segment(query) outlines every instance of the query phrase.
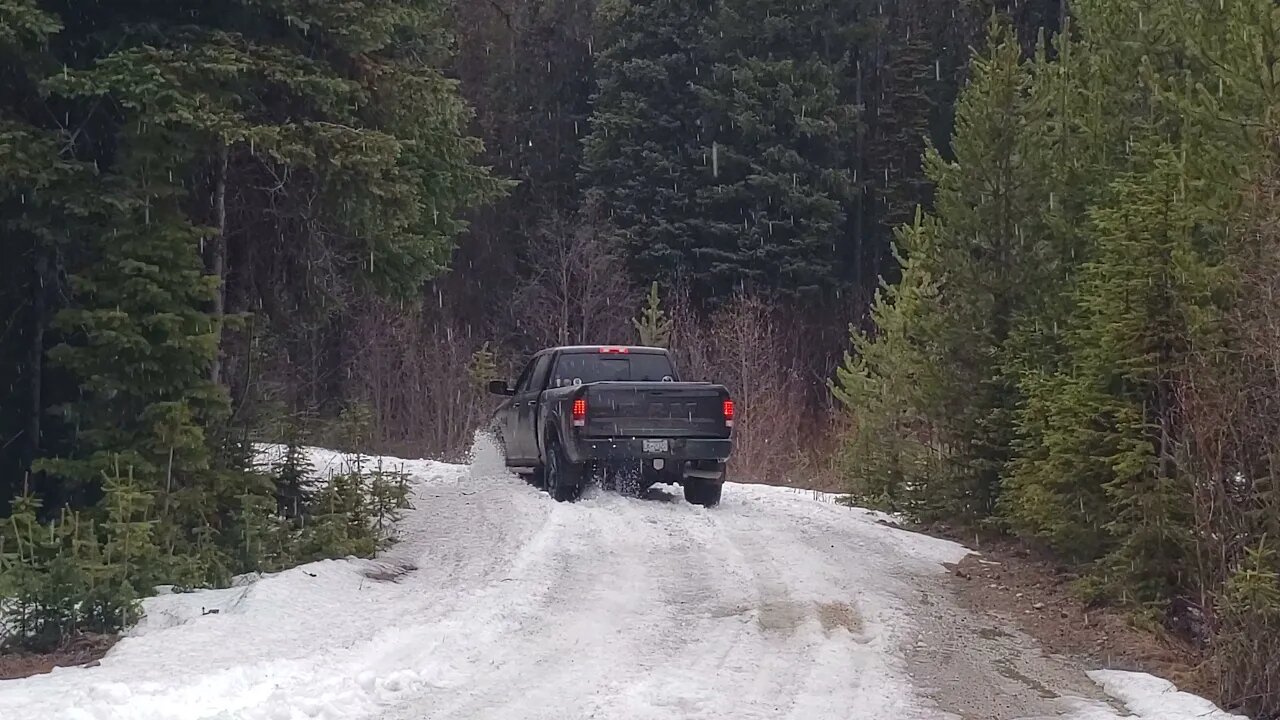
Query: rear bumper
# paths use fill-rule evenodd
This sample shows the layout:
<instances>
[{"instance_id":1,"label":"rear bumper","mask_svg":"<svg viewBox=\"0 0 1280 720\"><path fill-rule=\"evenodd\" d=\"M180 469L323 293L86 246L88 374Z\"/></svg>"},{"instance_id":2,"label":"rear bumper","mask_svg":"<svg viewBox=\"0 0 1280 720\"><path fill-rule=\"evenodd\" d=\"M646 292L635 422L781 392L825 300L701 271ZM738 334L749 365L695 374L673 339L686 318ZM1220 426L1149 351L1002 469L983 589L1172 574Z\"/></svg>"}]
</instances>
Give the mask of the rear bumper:
<instances>
[{"instance_id":1,"label":"rear bumper","mask_svg":"<svg viewBox=\"0 0 1280 720\"><path fill-rule=\"evenodd\" d=\"M676 438L666 439L669 448L664 452L645 451L643 438L583 438L574 443L570 453L578 456L569 458L576 462L595 460L644 460L661 459L674 462L697 460L723 462L728 460L732 447L732 439Z\"/></svg>"}]
</instances>

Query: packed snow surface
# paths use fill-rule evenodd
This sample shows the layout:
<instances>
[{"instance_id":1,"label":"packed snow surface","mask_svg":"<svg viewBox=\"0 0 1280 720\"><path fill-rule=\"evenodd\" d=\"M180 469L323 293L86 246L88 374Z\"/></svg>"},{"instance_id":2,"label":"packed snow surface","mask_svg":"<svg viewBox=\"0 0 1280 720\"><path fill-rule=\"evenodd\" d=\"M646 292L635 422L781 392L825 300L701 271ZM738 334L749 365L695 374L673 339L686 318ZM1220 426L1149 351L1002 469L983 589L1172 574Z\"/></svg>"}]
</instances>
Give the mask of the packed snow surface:
<instances>
[{"instance_id":1,"label":"packed snow surface","mask_svg":"<svg viewBox=\"0 0 1280 720\"><path fill-rule=\"evenodd\" d=\"M942 563L958 561L968 552L961 546L888 527L881 516L838 505L832 497L777 488L731 485L721 506L708 510L658 492L640 500L592 490L577 504L557 504L506 472L482 442L471 465L385 460L412 475L413 508L399 525L400 542L379 560L327 560L266 577L246 578L230 589L155 597L145 602L146 618L95 668L62 669L29 679L0 682L0 720L340 719L419 720L438 718L667 720L677 718L750 720L758 718L899 720L958 717L944 701L915 686L904 652L939 588ZM1079 720L1228 718L1210 704L1150 676L1106 672L1094 676L1114 702L1063 697L1059 717ZM312 452L321 472L346 462L337 452Z\"/></svg>"}]
</instances>

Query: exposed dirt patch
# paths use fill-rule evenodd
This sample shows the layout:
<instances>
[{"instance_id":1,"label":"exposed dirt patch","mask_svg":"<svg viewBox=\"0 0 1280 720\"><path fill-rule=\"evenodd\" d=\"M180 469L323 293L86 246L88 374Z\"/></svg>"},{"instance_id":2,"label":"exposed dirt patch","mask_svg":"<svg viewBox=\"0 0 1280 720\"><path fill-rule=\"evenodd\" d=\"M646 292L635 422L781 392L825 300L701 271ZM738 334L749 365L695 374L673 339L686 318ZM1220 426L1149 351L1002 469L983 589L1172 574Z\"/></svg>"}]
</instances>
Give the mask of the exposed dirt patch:
<instances>
[{"instance_id":1,"label":"exposed dirt patch","mask_svg":"<svg viewBox=\"0 0 1280 720\"><path fill-rule=\"evenodd\" d=\"M95 666L117 641L119 636L111 635L83 634L70 639L54 651L46 653L32 653L24 651L0 652L0 680L23 678L50 672L54 667Z\"/></svg>"},{"instance_id":2,"label":"exposed dirt patch","mask_svg":"<svg viewBox=\"0 0 1280 720\"><path fill-rule=\"evenodd\" d=\"M397 582L405 575L418 569L414 565L408 564L390 563L380 562L375 565L365 570L363 574L368 579L384 582Z\"/></svg>"},{"instance_id":3,"label":"exposed dirt patch","mask_svg":"<svg viewBox=\"0 0 1280 720\"><path fill-rule=\"evenodd\" d=\"M819 620L824 630L829 633L837 628L843 628L855 635L862 631L862 621L852 606L846 603L838 602L818 603L817 607Z\"/></svg>"},{"instance_id":4,"label":"exposed dirt patch","mask_svg":"<svg viewBox=\"0 0 1280 720\"><path fill-rule=\"evenodd\" d=\"M1171 635L1135 626L1126 612L1112 608L1089 607L1073 592L1072 584L1079 577L1064 566L1021 547L1016 541L958 537L935 528L929 533L961 541L983 553L969 556L950 568L952 582L962 605L1012 623L1037 641L1046 653L1076 658L1089 667L1147 672L1173 681L1180 689L1212 697L1213 689L1195 668L1202 661L1195 649Z\"/></svg>"}]
</instances>

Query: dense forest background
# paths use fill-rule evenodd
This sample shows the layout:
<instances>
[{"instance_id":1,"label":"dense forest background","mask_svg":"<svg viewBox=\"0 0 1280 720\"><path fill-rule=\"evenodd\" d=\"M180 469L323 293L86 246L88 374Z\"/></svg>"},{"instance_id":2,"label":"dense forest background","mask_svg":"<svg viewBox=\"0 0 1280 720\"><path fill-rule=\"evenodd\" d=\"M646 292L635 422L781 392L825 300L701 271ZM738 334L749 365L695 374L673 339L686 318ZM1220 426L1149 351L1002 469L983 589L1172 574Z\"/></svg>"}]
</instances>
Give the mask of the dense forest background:
<instances>
[{"instance_id":1,"label":"dense forest background","mask_svg":"<svg viewBox=\"0 0 1280 720\"><path fill-rule=\"evenodd\" d=\"M1080 591L1098 603L1122 604L1198 646L1225 702L1268 718L1280 710L1280 553L1275 462L1280 445L1280 273L1276 217L1280 18L1271 0L340 0L0 1L0 394L0 585L13 643L52 645L83 629L113 629L130 622L137 597L159 583L195 588L317 557L375 551L404 498L400 477L376 466L309 486L300 453L254 463L253 442L304 443L442 457L462 455L492 408L483 382L515 372L526 354L549 344L636 341L635 317L656 301L685 374L726 383L741 407L735 472L739 478L846 489L861 503L1010 534L1081 569Z\"/></svg>"}]
</instances>

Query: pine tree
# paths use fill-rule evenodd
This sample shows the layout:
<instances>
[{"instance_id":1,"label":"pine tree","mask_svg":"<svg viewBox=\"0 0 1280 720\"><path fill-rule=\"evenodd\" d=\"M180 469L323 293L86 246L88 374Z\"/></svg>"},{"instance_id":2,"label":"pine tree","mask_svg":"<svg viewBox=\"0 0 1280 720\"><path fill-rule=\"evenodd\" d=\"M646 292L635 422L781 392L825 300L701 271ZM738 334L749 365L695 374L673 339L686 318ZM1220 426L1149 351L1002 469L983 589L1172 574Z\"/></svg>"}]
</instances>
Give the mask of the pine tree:
<instances>
[{"instance_id":1,"label":"pine tree","mask_svg":"<svg viewBox=\"0 0 1280 720\"><path fill-rule=\"evenodd\" d=\"M63 378L45 362L44 351L58 340L50 326L61 297L61 263L76 254L76 244L84 239L86 214L97 202L91 181L93 166L61 152L65 145L54 129L24 121L24 115L44 109L39 83L50 61L50 40L62 29L58 17L28 0L9 0L0 4L0 83L6 90L0 101L0 245L7 260L0 269L0 316L5 319L0 335L0 404L6 411L0 414L0 515L20 489L35 458L58 443L61 428L45 409L62 397Z\"/></svg>"},{"instance_id":2,"label":"pine tree","mask_svg":"<svg viewBox=\"0 0 1280 720\"><path fill-rule=\"evenodd\" d=\"M78 558L66 551L68 534L75 522L67 522L46 526L40 522L41 500L28 492L14 499L11 513L3 527L4 563L0 568L0 585L7 586L5 608L7 623L15 637L6 639L6 644L17 642L41 649L55 645L67 637L78 624L78 606L88 583Z\"/></svg>"},{"instance_id":3,"label":"pine tree","mask_svg":"<svg viewBox=\"0 0 1280 720\"><path fill-rule=\"evenodd\" d=\"M891 4L865 3L861 11L866 31L860 40L856 63L858 103L863 110L856 151L856 176L861 192L858 205L858 243L855 272L858 279L881 276L896 277L899 270L890 250L896 228L913 223L917 206L929 207L932 188L922 160L929 143L944 149L950 140L949 132L940 132L939 119L956 98L944 96L944 66L947 80L953 80L952 64L967 62L968 56L950 58L956 49L947 47L948 33L955 30L956 3L924 3L903 2ZM972 39L959 46L961 54L973 46Z\"/></svg>"},{"instance_id":4,"label":"pine tree","mask_svg":"<svg viewBox=\"0 0 1280 720\"><path fill-rule=\"evenodd\" d=\"M631 321L636 331L641 345L656 347L667 347L669 343L672 329L672 321L668 318L662 308L658 292L658 284L656 281L651 284L646 303L639 316Z\"/></svg>"},{"instance_id":5,"label":"pine tree","mask_svg":"<svg viewBox=\"0 0 1280 720\"><path fill-rule=\"evenodd\" d=\"M884 336L895 359L860 368L881 375L877 383L897 388L912 382L921 388L912 392L916 427L905 429L904 442L926 433L941 463L932 473L913 482L932 499L933 507L973 519L988 516L995 508L1004 467L1010 456L1017 385L1000 360L1023 314L1032 306L1036 282L1043 269L1038 257L1039 245L1026 237L1022 223L1034 220L1040 207L1034 161L1014 140L1033 132L1041 120L1029 103L1030 72L1016 38L1003 23L991 26L988 49L974 58L973 78L958 102L952 161L932 149L927 156L927 171L938 189L933 218L900 235L898 253L904 260L901 286L911 289L910 301L897 306L891 296L881 295L875 312L878 326L896 327L902 336ZM879 427L896 425L879 417L865 421ZM862 409L855 400L850 406L856 422ZM914 379L909 381L888 377L897 373ZM873 351L862 341L859 353Z\"/></svg>"},{"instance_id":6,"label":"pine tree","mask_svg":"<svg viewBox=\"0 0 1280 720\"><path fill-rule=\"evenodd\" d=\"M930 412L935 405L929 390L939 387L926 339L936 331L937 278L932 272L937 260L935 220L918 212L915 225L900 229L896 246L911 254L896 257L903 271L900 283L882 286L871 309L876 334L852 333L853 350L838 369L832 391L851 416L853 427L845 437L841 463L853 497L891 511L908 513L916 517L932 517L946 512L929 490L941 468Z\"/></svg>"},{"instance_id":7,"label":"pine tree","mask_svg":"<svg viewBox=\"0 0 1280 720\"><path fill-rule=\"evenodd\" d=\"M1276 645L1271 640L1280 630L1280 562L1273 537L1263 536L1255 547L1248 548L1236 569L1225 582L1219 603L1220 625L1214 646L1218 679L1224 698L1238 700L1257 713L1273 713L1279 702L1269 690L1280 677Z\"/></svg>"},{"instance_id":8,"label":"pine tree","mask_svg":"<svg viewBox=\"0 0 1280 720\"><path fill-rule=\"evenodd\" d=\"M209 511L226 495L214 483L212 456L202 423L225 416L225 397L209 379L208 370L217 348L216 321L201 309L215 292L216 279L205 275L197 252L202 232L184 223L175 210L152 205L149 199L120 198L122 204L132 202L136 213L131 223L101 237L97 261L74 279L77 308L61 311L56 322L68 341L50 351L50 360L80 379L80 398L60 409L68 422L78 428L76 455L39 461L36 469L62 479L88 498L107 491L100 482L114 473L125 472L147 492L160 494L164 516L157 534L168 556L187 552L195 530L210 523ZM140 588L146 587L144 574L135 573ZM215 573L210 571L204 579L211 582Z\"/></svg>"},{"instance_id":9,"label":"pine tree","mask_svg":"<svg viewBox=\"0 0 1280 720\"><path fill-rule=\"evenodd\" d=\"M500 378L500 371L497 356L489 341L484 341L477 350L473 352L468 367L467 374L473 386L478 390L485 391L489 382Z\"/></svg>"},{"instance_id":10,"label":"pine tree","mask_svg":"<svg viewBox=\"0 0 1280 720\"><path fill-rule=\"evenodd\" d=\"M812 301L831 299L846 288L851 270L846 263L852 242L849 218L856 197L851 152L859 118L849 77L853 64L845 25L855 3L824 0L785 2L778 0L735 0L721 3L714 19L719 36L711 47L715 61L697 83L711 154L692 193L697 202L690 225L697 243L691 264L694 287L715 297L725 297L744 287Z\"/></svg>"},{"instance_id":11,"label":"pine tree","mask_svg":"<svg viewBox=\"0 0 1280 720\"><path fill-rule=\"evenodd\" d=\"M601 1L596 14L601 42L596 58L597 87L583 159L583 183L618 229L633 275L675 284L693 272L698 239L691 225L697 214L695 198L703 176L712 169L713 159L705 114L692 87L712 66L708 43L713 3L708 0L659 0L655 2Z\"/></svg>"},{"instance_id":12,"label":"pine tree","mask_svg":"<svg viewBox=\"0 0 1280 720\"><path fill-rule=\"evenodd\" d=\"M1186 318L1188 303L1205 300L1201 284L1205 275L1190 244L1195 212L1178 190L1181 169L1171 160L1158 158L1151 172L1127 174L1116 181L1111 202L1092 211L1092 225L1098 242L1097 257L1085 266L1078 295L1078 315L1066 341L1072 363L1058 377L1035 387L1032 402L1044 425L1036 436L1045 444L1042 456L1027 458L1018 468L1019 503L1012 515L1068 551L1086 559L1112 548L1112 536L1120 543L1111 550L1144 599L1166 598L1181 555L1187 551L1189 491L1173 467L1173 446L1178 436L1172 382L1188 340Z\"/></svg>"},{"instance_id":13,"label":"pine tree","mask_svg":"<svg viewBox=\"0 0 1280 720\"><path fill-rule=\"evenodd\" d=\"M138 618L137 601L164 577L155 536L157 521L153 513L154 493L146 489L134 477L131 470L117 465L104 482L104 517L100 527L104 535L99 562L89 572L94 576L88 600L83 604L84 624L102 633L128 626Z\"/></svg>"},{"instance_id":14,"label":"pine tree","mask_svg":"<svg viewBox=\"0 0 1280 720\"><path fill-rule=\"evenodd\" d=\"M1224 235L1220 221L1238 201L1240 177L1247 176L1258 148L1232 117L1263 114L1266 103L1247 83L1228 85L1217 95L1202 92L1207 80L1249 65L1257 53L1247 35L1226 28L1256 26L1260 7L1238 2L1225 12L1211 4L1181 10L1139 2L1116 5L1082 2L1079 9L1084 30L1076 55L1089 60L1059 77L1089 99L1079 116L1087 173L1073 175L1075 204L1087 204L1088 259L1079 274L1078 287L1066 286L1068 332L1037 352L1058 357L1058 365L1044 361L1021 376L1026 403L1018 412L1018 457L1008 481L1010 493L1003 512L1017 531L1047 539L1058 549L1082 559L1103 558L1098 567L1110 590L1129 600L1166 601L1189 582L1194 488L1181 459L1186 429L1179 383L1185 382L1191 358L1223 342L1220 300L1227 288L1219 266ZM1185 38L1185 43L1169 43L1170 36ZM1188 23L1187 11L1202 19ZM1122 72L1137 65L1141 73Z\"/></svg>"}]
</instances>

